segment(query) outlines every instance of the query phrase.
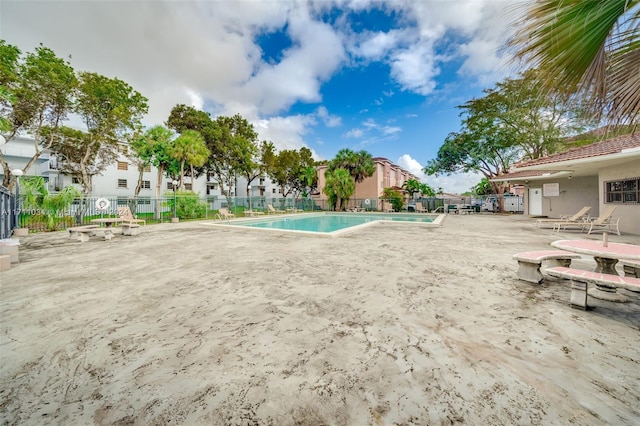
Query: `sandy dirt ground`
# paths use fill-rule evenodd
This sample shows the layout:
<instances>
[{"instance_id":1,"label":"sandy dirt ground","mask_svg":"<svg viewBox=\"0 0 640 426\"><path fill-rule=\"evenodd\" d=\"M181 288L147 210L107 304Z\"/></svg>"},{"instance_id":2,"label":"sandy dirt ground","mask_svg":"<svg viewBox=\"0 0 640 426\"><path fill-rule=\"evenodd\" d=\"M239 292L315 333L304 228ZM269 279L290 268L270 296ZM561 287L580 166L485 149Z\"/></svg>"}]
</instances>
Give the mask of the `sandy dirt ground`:
<instances>
[{"instance_id":1,"label":"sandy dirt ground","mask_svg":"<svg viewBox=\"0 0 640 426\"><path fill-rule=\"evenodd\" d=\"M77 243L63 232L22 237L19 265L1 274L0 422L9 425L48 424L78 425L89 424L360 425L517 424L640 425L640 299L631 293L628 304L590 299L595 309L587 312L570 308L568 283L552 279L538 286L517 280L514 252L548 249L550 241L566 238L586 238L585 234L537 229L533 220L522 216L478 215L449 215L439 229L399 224L377 225L343 237L327 238L216 227L207 222L144 226L141 235ZM610 241L640 244L639 236L610 236ZM593 258L583 257L573 262L575 267L593 269Z\"/></svg>"}]
</instances>

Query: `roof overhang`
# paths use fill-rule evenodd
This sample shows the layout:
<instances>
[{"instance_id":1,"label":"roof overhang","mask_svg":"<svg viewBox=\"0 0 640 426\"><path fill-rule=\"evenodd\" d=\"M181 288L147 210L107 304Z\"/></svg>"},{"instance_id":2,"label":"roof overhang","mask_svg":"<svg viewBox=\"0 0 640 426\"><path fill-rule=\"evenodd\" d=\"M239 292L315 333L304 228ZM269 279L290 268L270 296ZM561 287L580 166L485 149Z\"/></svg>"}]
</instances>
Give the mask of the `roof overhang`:
<instances>
[{"instance_id":1,"label":"roof overhang","mask_svg":"<svg viewBox=\"0 0 640 426\"><path fill-rule=\"evenodd\" d=\"M635 160L640 161L640 147L633 147L635 148L626 149L613 154L576 159L551 163L546 163L529 166L518 167L514 171L533 171L538 170L564 172L568 172L574 176L591 176L598 175L598 171L603 168L615 166L624 163Z\"/></svg>"},{"instance_id":2,"label":"roof overhang","mask_svg":"<svg viewBox=\"0 0 640 426\"><path fill-rule=\"evenodd\" d=\"M528 173L519 174L516 172L500 176L496 178L490 179L491 182L521 182L525 183L531 181L540 181L571 176L574 175L574 171L570 170L561 170L557 171L542 171L538 174Z\"/></svg>"}]
</instances>

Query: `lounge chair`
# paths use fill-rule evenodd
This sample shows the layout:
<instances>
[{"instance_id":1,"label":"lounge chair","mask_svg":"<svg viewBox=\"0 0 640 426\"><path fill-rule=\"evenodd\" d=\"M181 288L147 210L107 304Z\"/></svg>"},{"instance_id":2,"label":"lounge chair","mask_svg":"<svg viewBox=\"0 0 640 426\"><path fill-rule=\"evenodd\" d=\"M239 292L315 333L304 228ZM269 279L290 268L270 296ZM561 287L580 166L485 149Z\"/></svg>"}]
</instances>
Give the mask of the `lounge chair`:
<instances>
[{"instance_id":1,"label":"lounge chair","mask_svg":"<svg viewBox=\"0 0 640 426\"><path fill-rule=\"evenodd\" d=\"M589 222L589 229L587 233L589 234L593 231L598 230L608 230L615 231L620 236L619 225L619 218L615 218L611 216L616 208L618 206L610 205L599 217L594 219Z\"/></svg>"},{"instance_id":2,"label":"lounge chair","mask_svg":"<svg viewBox=\"0 0 640 426\"><path fill-rule=\"evenodd\" d=\"M236 217L235 216L234 214L229 212L227 208L220 208L217 215L218 219L223 220L228 220Z\"/></svg>"},{"instance_id":3,"label":"lounge chair","mask_svg":"<svg viewBox=\"0 0 640 426\"><path fill-rule=\"evenodd\" d=\"M428 210L424 208L424 206L420 203L416 203L415 207L415 211L419 213L428 213Z\"/></svg>"},{"instance_id":4,"label":"lounge chair","mask_svg":"<svg viewBox=\"0 0 640 426\"><path fill-rule=\"evenodd\" d=\"M395 211L391 203L388 202L383 200L382 207L383 212L393 212Z\"/></svg>"},{"instance_id":5,"label":"lounge chair","mask_svg":"<svg viewBox=\"0 0 640 426\"><path fill-rule=\"evenodd\" d=\"M558 222L554 224L554 230L559 232L561 229L563 230L571 228L575 229L580 228L581 232L587 230L589 234L592 230L602 229L610 229L615 226L619 236L619 231L617 228L617 223L610 225L611 216L616 207L617 206L610 206L597 218L584 218L583 220L574 222Z\"/></svg>"},{"instance_id":6,"label":"lounge chair","mask_svg":"<svg viewBox=\"0 0 640 426\"><path fill-rule=\"evenodd\" d=\"M268 204L267 206L268 210L268 213L273 214L282 214L286 213L286 211L277 209L274 208L272 204Z\"/></svg>"},{"instance_id":7,"label":"lounge chair","mask_svg":"<svg viewBox=\"0 0 640 426\"><path fill-rule=\"evenodd\" d=\"M146 221L142 219L137 219L132 213L129 206L118 207L118 214L123 224L128 224L128 225L140 223L146 226Z\"/></svg>"},{"instance_id":8,"label":"lounge chair","mask_svg":"<svg viewBox=\"0 0 640 426\"><path fill-rule=\"evenodd\" d=\"M571 216L566 215L562 215L558 218L555 219L551 218L536 219L536 223L537 227L541 227L547 223L552 224L562 222L580 222L584 220L585 216L588 218L588 212L591 208L590 206L586 206L581 209L575 214Z\"/></svg>"}]
</instances>

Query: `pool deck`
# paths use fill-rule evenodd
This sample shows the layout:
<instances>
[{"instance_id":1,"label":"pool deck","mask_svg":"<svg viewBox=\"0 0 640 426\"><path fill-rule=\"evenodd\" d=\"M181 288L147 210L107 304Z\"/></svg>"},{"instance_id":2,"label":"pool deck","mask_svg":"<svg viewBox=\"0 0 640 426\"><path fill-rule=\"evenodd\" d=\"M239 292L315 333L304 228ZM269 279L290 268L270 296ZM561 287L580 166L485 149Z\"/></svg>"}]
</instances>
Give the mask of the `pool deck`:
<instances>
[{"instance_id":1,"label":"pool deck","mask_svg":"<svg viewBox=\"0 0 640 426\"><path fill-rule=\"evenodd\" d=\"M553 280L537 285L518 280L513 253L549 249L552 240L602 237L571 232L558 233L535 227L535 219L512 215L448 215L439 228L385 222L336 239L284 233L272 233L193 222L145 226L138 237L115 235L112 240L77 243L64 232L20 237L19 264L0 274L0 371L3 424L401 424L637 424L640 414L638 331L640 327L640 299L631 293L627 304L592 299L596 310L585 312L569 307L570 284ZM611 235L610 242L640 244L640 236ZM585 255L571 265L588 269L594 259Z\"/></svg>"}]
</instances>

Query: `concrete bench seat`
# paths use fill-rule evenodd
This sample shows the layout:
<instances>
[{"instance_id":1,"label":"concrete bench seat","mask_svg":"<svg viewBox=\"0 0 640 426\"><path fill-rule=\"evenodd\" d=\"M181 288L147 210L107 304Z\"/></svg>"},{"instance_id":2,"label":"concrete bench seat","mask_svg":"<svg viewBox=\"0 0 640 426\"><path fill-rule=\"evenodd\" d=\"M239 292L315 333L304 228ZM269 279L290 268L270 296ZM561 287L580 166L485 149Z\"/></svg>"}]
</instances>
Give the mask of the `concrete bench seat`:
<instances>
[{"instance_id":1,"label":"concrete bench seat","mask_svg":"<svg viewBox=\"0 0 640 426\"><path fill-rule=\"evenodd\" d=\"M530 282L537 283L541 283L544 278L540 270L543 261L551 261L552 266L561 266L568 267L571 263L571 259L579 258L581 255L562 250L544 250L538 251L521 252L513 255L513 258L518 261L518 268L517 275L519 279Z\"/></svg>"},{"instance_id":2,"label":"concrete bench seat","mask_svg":"<svg viewBox=\"0 0 640 426\"><path fill-rule=\"evenodd\" d=\"M623 270L626 276L631 277L640 278L640 261L626 260L620 260L619 263L623 266Z\"/></svg>"},{"instance_id":3,"label":"concrete bench seat","mask_svg":"<svg viewBox=\"0 0 640 426\"><path fill-rule=\"evenodd\" d=\"M0 255L8 255L10 259L10 263L19 263L19 247L20 243L17 238L12 238L10 239L4 239L0 240Z\"/></svg>"},{"instance_id":4,"label":"concrete bench seat","mask_svg":"<svg viewBox=\"0 0 640 426\"><path fill-rule=\"evenodd\" d=\"M588 284L596 285L600 288L609 288L613 290L618 288L622 288L635 293L640 293L640 278L607 274L602 273L575 269L567 267L557 266L559 267L547 268L546 273L554 277L571 280L571 296L570 300L571 306L585 310L589 309L587 297Z\"/></svg>"},{"instance_id":5,"label":"concrete bench seat","mask_svg":"<svg viewBox=\"0 0 640 426\"><path fill-rule=\"evenodd\" d=\"M89 237L93 230L99 227L98 225L86 225L84 226L80 226L76 227L68 228L69 236L70 238L74 238L81 242L88 241Z\"/></svg>"},{"instance_id":6,"label":"concrete bench seat","mask_svg":"<svg viewBox=\"0 0 640 426\"><path fill-rule=\"evenodd\" d=\"M89 241L89 237L97 235L98 233L102 233L105 240L110 240L112 237L112 228L101 228L97 225L86 225L76 227L68 228L70 238L74 238L80 242L84 242Z\"/></svg>"},{"instance_id":7,"label":"concrete bench seat","mask_svg":"<svg viewBox=\"0 0 640 426\"><path fill-rule=\"evenodd\" d=\"M0 255L0 272L6 271L10 269L11 267L11 256L7 254L2 254L4 255Z\"/></svg>"},{"instance_id":8,"label":"concrete bench seat","mask_svg":"<svg viewBox=\"0 0 640 426\"><path fill-rule=\"evenodd\" d=\"M124 223L121 225L122 229L122 235L131 236L139 235L140 231L140 226L139 224L131 223Z\"/></svg>"}]
</instances>

